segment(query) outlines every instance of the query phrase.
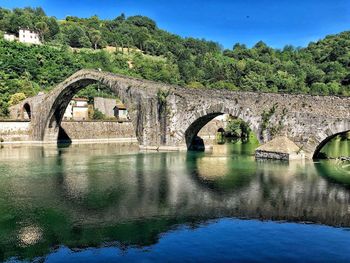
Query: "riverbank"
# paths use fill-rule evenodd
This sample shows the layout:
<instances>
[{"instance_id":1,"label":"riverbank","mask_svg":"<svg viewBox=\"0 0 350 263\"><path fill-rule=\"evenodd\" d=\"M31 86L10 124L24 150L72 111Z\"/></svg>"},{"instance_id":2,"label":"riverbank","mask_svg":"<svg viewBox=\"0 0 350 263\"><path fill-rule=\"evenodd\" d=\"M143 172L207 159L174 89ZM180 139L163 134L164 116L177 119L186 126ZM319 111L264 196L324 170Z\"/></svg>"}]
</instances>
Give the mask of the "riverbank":
<instances>
[{"instance_id":1,"label":"riverbank","mask_svg":"<svg viewBox=\"0 0 350 263\"><path fill-rule=\"evenodd\" d=\"M126 121L101 120L99 121L64 121L61 123L62 131L58 140L68 142L72 144L109 143L117 143L138 144L138 142L132 122ZM30 138L30 120L0 120L0 143L3 145L11 144L12 145L22 145L26 144L31 145L57 144L57 141L44 142L40 141L32 141ZM218 129L223 127L223 122L218 120L214 120L209 123L199 132L199 136L204 139L207 144L212 144L215 139L215 135ZM154 147L141 148L143 150L180 151L187 150L186 146L180 147L165 147L161 146L160 148Z\"/></svg>"},{"instance_id":2,"label":"riverbank","mask_svg":"<svg viewBox=\"0 0 350 263\"><path fill-rule=\"evenodd\" d=\"M134 128L131 122L120 122L107 120L109 121L65 121L61 123L62 133L60 133L58 140L65 140L73 143L110 142L128 142L137 143L137 140ZM23 121L9 120L0 122L0 142L3 144L42 144L48 142L42 142L32 141L30 138L30 121ZM56 141L47 143L57 143Z\"/></svg>"}]
</instances>

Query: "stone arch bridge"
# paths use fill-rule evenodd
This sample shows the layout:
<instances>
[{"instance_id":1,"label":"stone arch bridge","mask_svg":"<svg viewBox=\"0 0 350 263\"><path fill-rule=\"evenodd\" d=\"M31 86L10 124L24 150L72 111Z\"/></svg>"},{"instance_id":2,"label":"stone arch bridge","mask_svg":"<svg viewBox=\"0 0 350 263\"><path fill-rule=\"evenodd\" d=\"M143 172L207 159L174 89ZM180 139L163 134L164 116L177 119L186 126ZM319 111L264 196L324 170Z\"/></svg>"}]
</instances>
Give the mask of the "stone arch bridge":
<instances>
[{"instance_id":1,"label":"stone arch bridge","mask_svg":"<svg viewBox=\"0 0 350 263\"><path fill-rule=\"evenodd\" d=\"M201 89L193 89L159 83L93 70L80 70L58 85L50 93L23 101L27 113L29 104L31 121L30 128L30 136L33 141L57 141L60 126L66 107L74 95L80 90L92 83L99 82L109 87L124 103L127 107L140 145L147 147L160 147L164 146L190 149L197 134L201 128L216 116L227 113L244 120L256 134L261 142L265 142L277 135L282 135L286 136L302 148L308 158L312 158L317 151L330 139L336 135L350 130L350 97L320 96L281 94L245 92L237 92L225 90Z\"/></svg>"}]
</instances>

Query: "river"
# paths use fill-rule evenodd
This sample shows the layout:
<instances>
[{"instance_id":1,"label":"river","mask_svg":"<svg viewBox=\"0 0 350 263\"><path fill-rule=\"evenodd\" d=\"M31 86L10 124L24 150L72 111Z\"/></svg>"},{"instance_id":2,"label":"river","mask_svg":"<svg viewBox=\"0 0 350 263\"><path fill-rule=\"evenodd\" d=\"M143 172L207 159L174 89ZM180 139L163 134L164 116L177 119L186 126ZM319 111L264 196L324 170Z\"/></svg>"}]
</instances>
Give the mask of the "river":
<instances>
[{"instance_id":1,"label":"river","mask_svg":"<svg viewBox=\"0 0 350 263\"><path fill-rule=\"evenodd\" d=\"M181 152L139 152L137 147L107 144L72 145L68 147L40 146L7 146L0 149L0 261L13 261L32 260L50 262L72 262L149 261L154 262L203 261L253 261L257 262L286 261L349 261L350 248L350 163L335 160L283 162L277 161L256 161L252 155L255 145L239 143L214 146L211 153Z\"/></svg>"}]
</instances>

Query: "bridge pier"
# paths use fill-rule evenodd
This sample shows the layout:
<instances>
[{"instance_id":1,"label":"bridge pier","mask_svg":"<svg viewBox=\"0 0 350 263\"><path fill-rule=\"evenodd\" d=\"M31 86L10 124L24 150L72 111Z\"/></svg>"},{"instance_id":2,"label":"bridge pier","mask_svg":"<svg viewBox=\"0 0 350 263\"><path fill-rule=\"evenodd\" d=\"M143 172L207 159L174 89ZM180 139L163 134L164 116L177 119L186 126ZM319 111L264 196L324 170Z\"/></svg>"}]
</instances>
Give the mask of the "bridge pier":
<instances>
[{"instance_id":1,"label":"bridge pier","mask_svg":"<svg viewBox=\"0 0 350 263\"><path fill-rule=\"evenodd\" d=\"M59 127L54 127L56 128L48 128L45 130L44 139L43 137L43 142L49 143L53 142L57 143L59 136L58 137L59 133Z\"/></svg>"}]
</instances>

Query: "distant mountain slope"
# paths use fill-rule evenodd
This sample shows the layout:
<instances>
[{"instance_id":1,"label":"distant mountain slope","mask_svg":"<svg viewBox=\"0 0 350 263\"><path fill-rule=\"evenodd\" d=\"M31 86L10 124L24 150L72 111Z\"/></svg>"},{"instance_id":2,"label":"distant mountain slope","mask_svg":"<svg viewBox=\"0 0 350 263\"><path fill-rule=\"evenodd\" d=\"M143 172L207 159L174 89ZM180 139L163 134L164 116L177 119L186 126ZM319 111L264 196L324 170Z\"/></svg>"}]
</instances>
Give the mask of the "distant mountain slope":
<instances>
[{"instance_id":1,"label":"distant mountain slope","mask_svg":"<svg viewBox=\"0 0 350 263\"><path fill-rule=\"evenodd\" d=\"M0 31L16 34L20 27L28 28L39 32L44 45L40 46L32 46L0 40L0 116L6 115L11 96L15 93L23 93L27 96L31 96L42 90L49 90L52 86L61 81L77 70L83 68L100 68L104 70L175 84L193 87L270 92L305 93L327 95L350 95L350 32L345 32L327 37L304 48L296 48L288 46L281 50L272 49L260 40L252 49L240 44L234 45L232 49L223 50L219 43L191 38L184 38L159 29L154 21L146 17L140 16L126 17L121 15L112 20L101 20L96 16L89 18L68 17L64 20L58 20L53 17L47 17L41 8L29 8L8 10L0 8ZM92 86L83 94L87 96L95 94Z\"/></svg>"}]
</instances>

